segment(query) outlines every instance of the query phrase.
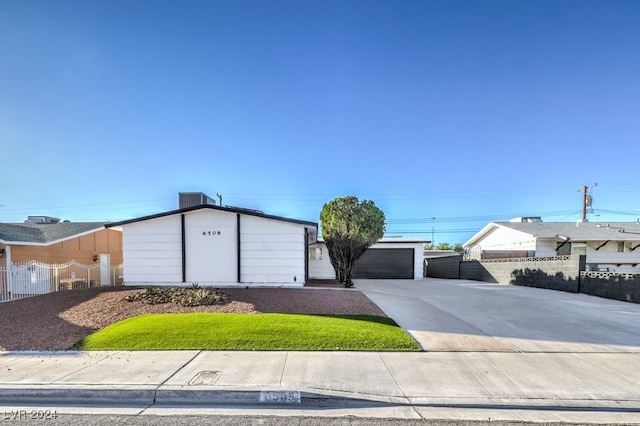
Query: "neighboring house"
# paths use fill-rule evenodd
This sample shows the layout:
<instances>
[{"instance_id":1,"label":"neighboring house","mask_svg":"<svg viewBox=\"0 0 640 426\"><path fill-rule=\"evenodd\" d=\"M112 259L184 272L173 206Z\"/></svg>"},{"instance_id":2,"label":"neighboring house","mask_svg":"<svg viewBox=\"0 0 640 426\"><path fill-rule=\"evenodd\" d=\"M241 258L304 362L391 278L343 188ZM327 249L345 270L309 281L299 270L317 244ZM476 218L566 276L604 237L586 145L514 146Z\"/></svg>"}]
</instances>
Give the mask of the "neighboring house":
<instances>
[{"instance_id":1,"label":"neighboring house","mask_svg":"<svg viewBox=\"0 0 640 426\"><path fill-rule=\"evenodd\" d=\"M113 285L120 282L117 273L117 265L122 262L121 232L105 229L104 222L69 222L46 216L30 216L25 223L0 223L0 301L15 298L74 288L98 285Z\"/></svg>"},{"instance_id":2,"label":"neighboring house","mask_svg":"<svg viewBox=\"0 0 640 426\"><path fill-rule=\"evenodd\" d=\"M123 269L125 285L131 286L144 285L190 285L196 283L200 285L233 286L303 286L308 276L307 246L317 240L317 223L270 215L253 210L204 204L109 224L107 228L121 231L123 236Z\"/></svg>"},{"instance_id":3,"label":"neighboring house","mask_svg":"<svg viewBox=\"0 0 640 426\"><path fill-rule=\"evenodd\" d=\"M353 273L353 278L413 279L418 280L423 278L423 246L429 241L406 237L385 237L372 246L355 262ZM310 278L321 279L335 279L335 272L331 264L326 245L324 241L320 240L316 243L311 245L309 249L310 267L309 272Z\"/></svg>"},{"instance_id":4,"label":"neighboring house","mask_svg":"<svg viewBox=\"0 0 640 426\"><path fill-rule=\"evenodd\" d=\"M58 219L46 216L30 216L25 223L0 223L0 269L5 269L11 262L16 263L25 262L33 260L45 263L59 264L74 260L79 263L88 264L95 264L100 260L100 256L110 256L110 264L117 264L122 262L121 240L121 233L114 230L105 229L105 222L62 222Z\"/></svg>"},{"instance_id":5,"label":"neighboring house","mask_svg":"<svg viewBox=\"0 0 640 426\"><path fill-rule=\"evenodd\" d=\"M494 222L487 225L464 244L469 259L491 259L513 257L548 257L573 254L586 255L587 269L593 271L603 271L631 273L640 272L640 222L543 222L538 218L519 218L509 222Z\"/></svg>"}]
</instances>

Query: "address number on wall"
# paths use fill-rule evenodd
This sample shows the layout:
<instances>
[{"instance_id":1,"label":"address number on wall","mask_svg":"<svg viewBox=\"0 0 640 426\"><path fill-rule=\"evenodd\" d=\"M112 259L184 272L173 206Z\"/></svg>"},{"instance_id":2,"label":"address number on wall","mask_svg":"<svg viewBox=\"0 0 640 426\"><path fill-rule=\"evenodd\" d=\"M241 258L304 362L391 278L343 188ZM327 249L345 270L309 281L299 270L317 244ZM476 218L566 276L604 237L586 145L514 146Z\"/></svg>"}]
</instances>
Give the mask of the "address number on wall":
<instances>
[{"instance_id":1,"label":"address number on wall","mask_svg":"<svg viewBox=\"0 0 640 426\"><path fill-rule=\"evenodd\" d=\"M202 236L217 236L221 234L221 231L215 231L211 230L213 231L204 231L202 232Z\"/></svg>"}]
</instances>

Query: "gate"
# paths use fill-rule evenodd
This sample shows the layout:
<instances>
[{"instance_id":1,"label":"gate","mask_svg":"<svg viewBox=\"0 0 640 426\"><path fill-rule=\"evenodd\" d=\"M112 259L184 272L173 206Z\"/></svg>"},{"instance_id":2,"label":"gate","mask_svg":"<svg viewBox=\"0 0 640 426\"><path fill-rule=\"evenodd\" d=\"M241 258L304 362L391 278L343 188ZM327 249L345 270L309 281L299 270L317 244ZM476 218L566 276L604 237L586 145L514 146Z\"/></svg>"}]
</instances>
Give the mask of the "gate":
<instances>
[{"instance_id":1,"label":"gate","mask_svg":"<svg viewBox=\"0 0 640 426\"><path fill-rule=\"evenodd\" d=\"M106 271L109 275L109 280L101 280L101 265L85 265L72 261L62 264L48 264L36 261L28 261L19 263L10 262L10 267L6 270L0 269L0 301L10 300L54 292L99 286L104 285L122 285L122 265L107 267Z\"/></svg>"}]
</instances>

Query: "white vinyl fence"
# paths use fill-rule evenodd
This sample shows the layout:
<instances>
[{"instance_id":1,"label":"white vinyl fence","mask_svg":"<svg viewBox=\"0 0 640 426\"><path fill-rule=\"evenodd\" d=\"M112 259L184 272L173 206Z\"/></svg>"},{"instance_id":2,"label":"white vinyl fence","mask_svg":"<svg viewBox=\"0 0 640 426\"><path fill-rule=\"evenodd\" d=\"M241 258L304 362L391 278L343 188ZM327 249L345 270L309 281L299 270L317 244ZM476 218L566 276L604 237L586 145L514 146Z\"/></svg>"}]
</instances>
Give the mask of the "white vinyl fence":
<instances>
[{"instance_id":1,"label":"white vinyl fence","mask_svg":"<svg viewBox=\"0 0 640 426\"><path fill-rule=\"evenodd\" d=\"M16 263L10 262L8 269L0 269L0 301L5 301L54 292L70 290L81 288L122 285L122 265L112 266L107 266L108 271L101 271L101 265L85 265L72 261L62 264L50 264L34 261Z\"/></svg>"}]
</instances>

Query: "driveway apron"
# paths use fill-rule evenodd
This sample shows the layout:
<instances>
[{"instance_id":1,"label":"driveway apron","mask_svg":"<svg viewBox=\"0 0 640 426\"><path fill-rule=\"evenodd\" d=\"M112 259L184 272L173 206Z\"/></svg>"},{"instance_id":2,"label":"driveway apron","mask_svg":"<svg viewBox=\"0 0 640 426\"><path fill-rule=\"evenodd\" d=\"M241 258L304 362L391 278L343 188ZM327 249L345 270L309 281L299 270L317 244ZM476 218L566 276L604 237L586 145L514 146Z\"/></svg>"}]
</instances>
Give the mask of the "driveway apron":
<instances>
[{"instance_id":1,"label":"driveway apron","mask_svg":"<svg viewBox=\"0 0 640 426\"><path fill-rule=\"evenodd\" d=\"M414 337L425 351L514 352L527 352L640 353L640 305L584 295L550 290L473 281L426 278L422 280L355 280L355 286Z\"/></svg>"}]
</instances>

